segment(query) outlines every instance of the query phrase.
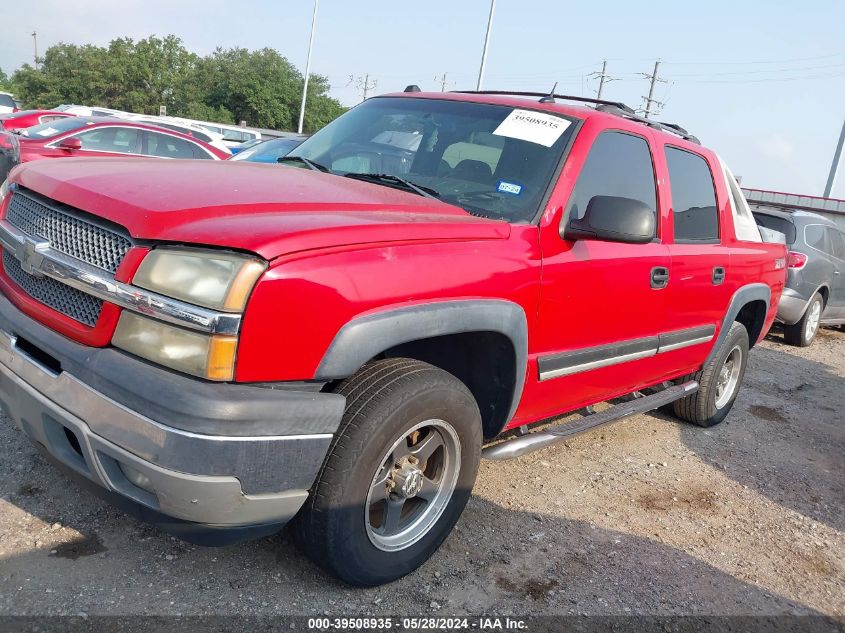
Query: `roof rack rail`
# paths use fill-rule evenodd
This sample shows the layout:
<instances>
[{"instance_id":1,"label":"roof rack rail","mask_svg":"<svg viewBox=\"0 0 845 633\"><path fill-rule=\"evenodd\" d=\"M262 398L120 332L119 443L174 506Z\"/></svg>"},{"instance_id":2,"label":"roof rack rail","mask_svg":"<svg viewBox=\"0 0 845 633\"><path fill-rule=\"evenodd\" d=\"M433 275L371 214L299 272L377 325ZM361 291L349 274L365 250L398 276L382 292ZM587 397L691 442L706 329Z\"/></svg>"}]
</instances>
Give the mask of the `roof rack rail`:
<instances>
[{"instance_id":1,"label":"roof rack rail","mask_svg":"<svg viewBox=\"0 0 845 633\"><path fill-rule=\"evenodd\" d=\"M538 97L541 102L548 103L551 98L572 101L594 104L597 110L639 122L656 129L675 134L686 140L700 145L699 139L677 124L655 121L638 115L632 108L621 102L584 97L551 93L515 91L485 90L457 90L452 92L460 94L469 94Z\"/></svg>"},{"instance_id":2,"label":"roof rack rail","mask_svg":"<svg viewBox=\"0 0 845 633\"><path fill-rule=\"evenodd\" d=\"M599 105L611 106L626 112L634 113L633 109L621 102L610 101L585 97L550 93L515 91L485 90L457 90L451 92L462 94L467 94L516 96L537 97L543 100L548 100L549 98L581 102Z\"/></svg>"},{"instance_id":3,"label":"roof rack rail","mask_svg":"<svg viewBox=\"0 0 845 633\"><path fill-rule=\"evenodd\" d=\"M682 127L676 124L657 121L643 117L630 110L630 108L624 110L610 105L601 104L596 106L597 110L639 122L656 129L674 134L686 140L701 145L700 140Z\"/></svg>"}]
</instances>

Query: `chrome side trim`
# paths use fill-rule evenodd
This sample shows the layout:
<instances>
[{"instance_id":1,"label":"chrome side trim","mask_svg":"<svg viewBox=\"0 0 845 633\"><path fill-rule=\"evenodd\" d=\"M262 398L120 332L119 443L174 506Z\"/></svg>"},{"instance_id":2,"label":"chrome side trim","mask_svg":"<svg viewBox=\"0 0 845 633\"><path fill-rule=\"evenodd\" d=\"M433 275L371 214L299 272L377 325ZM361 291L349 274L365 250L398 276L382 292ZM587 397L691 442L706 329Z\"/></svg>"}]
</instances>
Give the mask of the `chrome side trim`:
<instances>
[{"instance_id":1,"label":"chrome side trim","mask_svg":"<svg viewBox=\"0 0 845 633\"><path fill-rule=\"evenodd\" d=\"M627 340L611 344L574 350L538 358L539 381L570 375L640 359L711 341L715 334L715 326L707 325L662 333L657 336Z\"/></svg>"},{"instance_id":2,"label":"chrome side trim","mask_svg":"<svg viewBox=\"0 0 845 633\"><path fill-rule=\"evenodd\" d=\"M663 353L707 342L711 340L715 334L715 325L708 325L661 333L658 337L659 341L658 353Z\"/></svg>"},{"instance_id":3,"label":"chrome side trim","mask_svg":"<svg viewBox=\"0 0 845 633\"><path fill-rule=\"evenodd\" d=\"M621 363L653 356L658 352L656 347L653 349L621 355L563 368L541 372L540 377L541 381L559 377L583 372Z\"/></svg>"},{"instance_id":4,"label":"chrome side trim","mask_svg":"<svg viewBox=\"0 0 845 633\"><path fill-rule=\"evenodd\" d=\"M538 364L541 381L591 370L656 355L659 344L657 335L643 338L634 339L598 346L578 349L551 355L538 359Z\"/></svg>"},{"instance_id":5,"label":"chrome side trim","mask_svg":"<svg viewBox=\"0 0 845 633\"><path fill-rule=\"evenodd\" d=\"M658 353L663 353L710 341L713 337L712 333L711 335L688 340L663 346L659 348Z\"/></svg>"},{"instance_id":6,"label":"chrome side trim","mask_svg":"<svg viewBox=\"0 0 845 633\"><path fill-rule=\"evenodd\" d=\"M0 245L22 263L24 269L36 274L45 275L73 288L118 306L159 320L206 333L228 335L238 335L242 315L215 311L200 307L117 281L105 272L66 255L44 244L38 244L36 249L32 239L5 220L0 220Z\"/></svg>"}]
</instances>

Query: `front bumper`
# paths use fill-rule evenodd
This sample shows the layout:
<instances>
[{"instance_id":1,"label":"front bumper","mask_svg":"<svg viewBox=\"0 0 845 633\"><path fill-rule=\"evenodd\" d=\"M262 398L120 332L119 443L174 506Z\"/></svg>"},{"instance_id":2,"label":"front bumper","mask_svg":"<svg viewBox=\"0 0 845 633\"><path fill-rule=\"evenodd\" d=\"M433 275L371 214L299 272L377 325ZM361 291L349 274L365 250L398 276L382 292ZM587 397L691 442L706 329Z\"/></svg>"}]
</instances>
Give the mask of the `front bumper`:
<instances>
[{"instance_id":1,"label":"front bumper","mask_svg":"<svg viewBox=\"0 0 845 633\"><path fill-rule=\"evenodd\" d=\"M803 316L807 308L809 298L804 298L796 291L790 288L785 288L782 294L778 305L777 320L788 325L793 325L799 321Z\"/></svg>"},{"instance_id":2,"label":"front bumper","mask_svg":"<svg viewBox=\"0 0 845 633\"><path fill-rule=\"evenodd\" d=\"M161 525L182 525L176 532L185 537L185 524L234 530L258 526L279 526L292 518L304 502L326 454L342 414L345 399L334 394L207 383L168 372L110 349L93 349L68 341L21 313L0 294L0 403L24 433L53 460L117 500L141 507L143 517ZM132 386L126 393L112 388L118 381ZM84 369L77 363L81 358L88 362ZM136 485L139 472L145 487ZM271 419L258 419L272 410Z\"/></svg>"}]
</instances>

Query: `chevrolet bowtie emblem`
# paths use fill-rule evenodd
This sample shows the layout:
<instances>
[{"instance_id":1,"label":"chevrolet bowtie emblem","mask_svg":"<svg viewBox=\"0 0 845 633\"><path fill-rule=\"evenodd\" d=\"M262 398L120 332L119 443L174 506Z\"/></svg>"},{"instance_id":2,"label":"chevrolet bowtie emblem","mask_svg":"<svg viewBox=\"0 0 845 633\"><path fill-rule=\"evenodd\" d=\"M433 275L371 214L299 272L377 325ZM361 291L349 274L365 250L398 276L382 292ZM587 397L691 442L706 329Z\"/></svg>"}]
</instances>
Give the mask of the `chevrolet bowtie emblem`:
<instances>
[{"instance_id":1,"label":"chevrolet bowtie emblem","mask_svg":"<svg viewBox=\"0 0 845 633\"><path fill-rule=\"evenodd\" d=\"M19 244L16 250L13 254L20 263L23 271L28 274L37 277L43 277L42 266L44 258L43 252L50 248L50 242L46 241L37 241L26 236L23 243Z\"/></svg>"}]
</instances>

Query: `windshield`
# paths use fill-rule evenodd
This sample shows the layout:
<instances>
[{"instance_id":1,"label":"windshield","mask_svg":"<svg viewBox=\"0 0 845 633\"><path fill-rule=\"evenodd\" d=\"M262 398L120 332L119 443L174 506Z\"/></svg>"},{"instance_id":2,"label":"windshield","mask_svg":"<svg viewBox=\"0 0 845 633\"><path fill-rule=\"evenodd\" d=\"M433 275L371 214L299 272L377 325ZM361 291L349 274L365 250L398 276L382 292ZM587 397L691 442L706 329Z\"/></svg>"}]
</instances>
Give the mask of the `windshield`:
<instances>
[{"instance_id":1,"label":"windshield","mask_svg":"<svg viewBox=\"0 0 845 633\"><path fill-rule=\"evenodd\" d=\"M285 155L300 144L302 141L298 139L276 139L257 143L246 150L242 150L238 153L229 160L236 161L276 162L278 158Z\"/></svg>"},{"instance_id":2,"label":"windshield","mask_svg":"<svg viewBox=\"0 0 845 633\"><path fill-rule=\"evenodd\" d=\"M31 138L39 139L40 138L48 138L83 127L90 124L85 118L67 117L31 127L23 131L21 135Z\"/></svg>"},{"instance_id":3,"label":"windshield","mask_svg":"<svg viewBox=\"0 0 845 633\"><path fill-rule=\"evenodd\" d=\"M538 210L573 128L573 120L555 114L505 106L446 100L383 97L369 100L346 113L308 139L287 156L304 158L341 176L359 174L396 177L432 193L443 201L460 206L472 214L515 222L530 221ZM406 189L398 179L379 178L370 181ZM307 167L294 161L288 161L289 166Z\"/></svg>"}]
</instances>

